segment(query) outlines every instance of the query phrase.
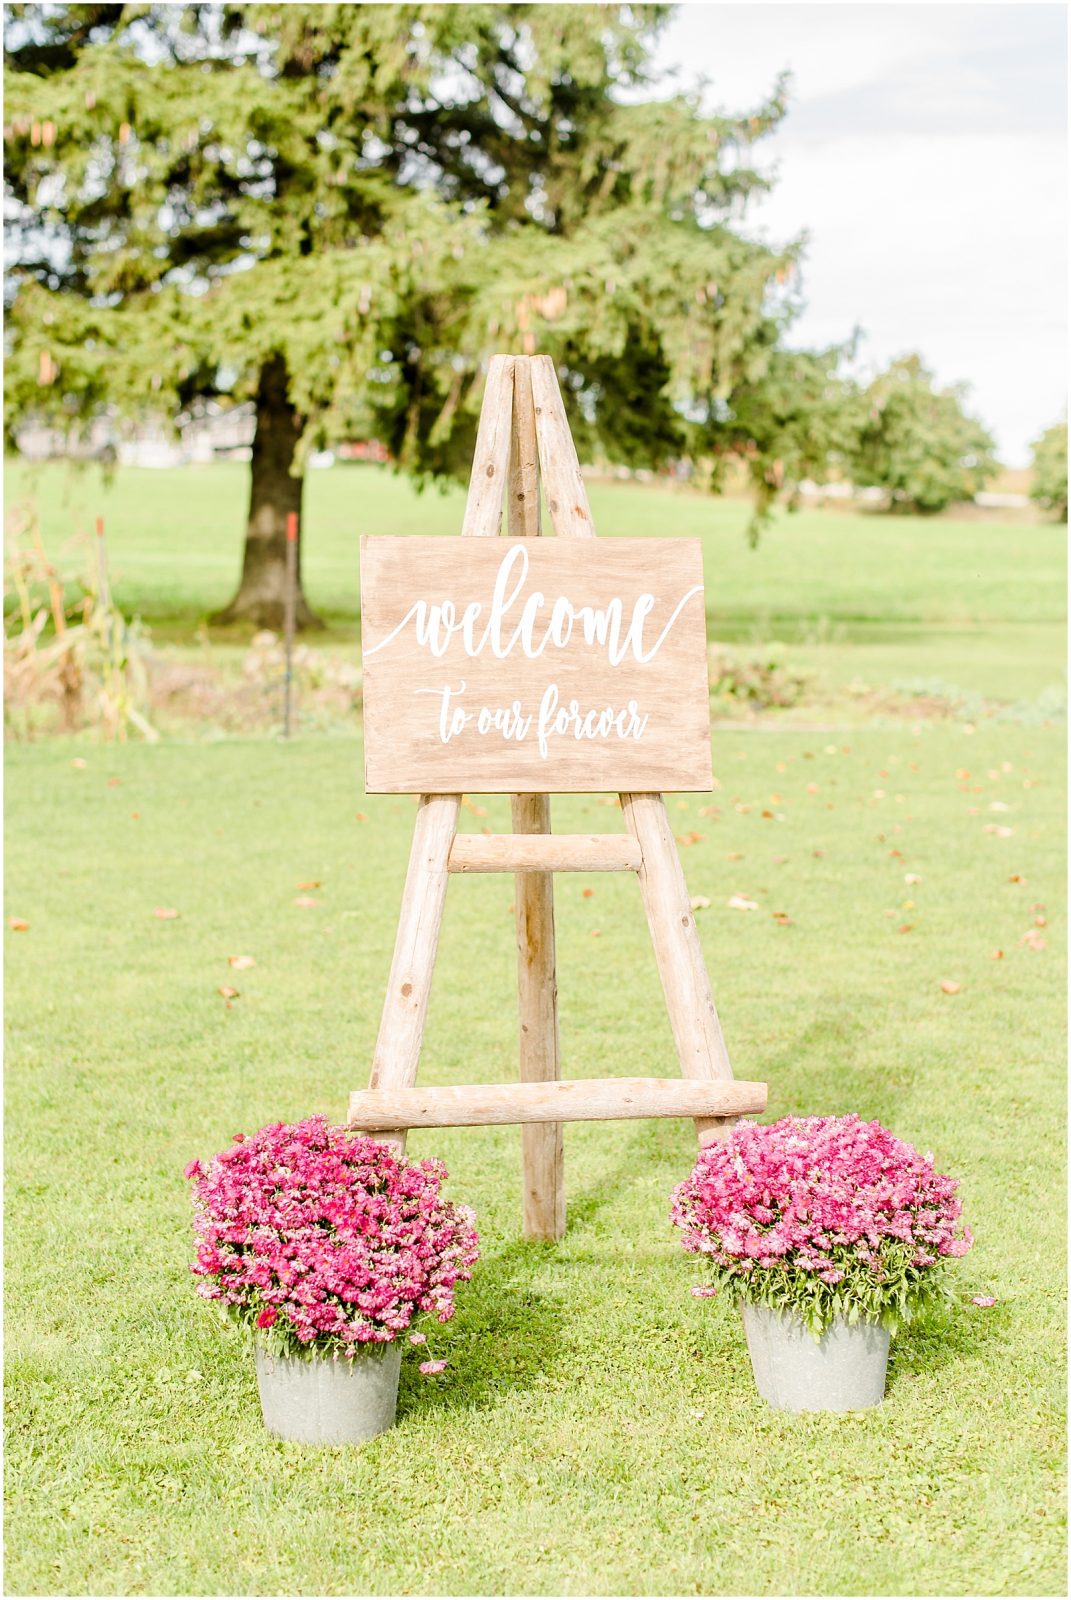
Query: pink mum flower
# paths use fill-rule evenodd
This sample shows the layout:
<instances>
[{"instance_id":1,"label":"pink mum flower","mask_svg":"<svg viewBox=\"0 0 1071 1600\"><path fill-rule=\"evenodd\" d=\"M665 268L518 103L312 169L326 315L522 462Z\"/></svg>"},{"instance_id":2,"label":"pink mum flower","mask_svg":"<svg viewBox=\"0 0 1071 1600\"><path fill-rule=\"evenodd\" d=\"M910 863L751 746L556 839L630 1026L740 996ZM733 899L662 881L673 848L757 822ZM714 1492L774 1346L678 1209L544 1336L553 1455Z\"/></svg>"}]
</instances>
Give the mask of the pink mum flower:
<instances>
[{"instance_id":1,"label":"pink mum flower","mask_svg":"<svg viewBox=\"0 0 1071 1600\"><path fill-rule=\"evenodd\" d=\"M427 1342L426 1335L421 1332L414 1332L409 1335L409 1342L415 1346L422 1345Z\"/></svg>"},{"instance_id":2,"label":"pink mum flower","mask_svg":"<svg viewBox=\"0 0 1071 1600\"><path fill-rule=\"evenodd\" d=\"M185 1172L194 1183L196 1259L191 1269L201 1280L199 1294L220 1302L238 1321L257 1329L273 1327L287 1345L353 1355L362 1345L388 1343L405 1332L418 1313L431 1312L443 1323L454 1314L454 1285L469 1278L480 1251L472 1210L441 1199L440 1189L447 1172L439 1161L408 1162L395 1156L390 1147L315 1117L294 1125L276 1124L241 1137L206 1165L192 1161Z\"/></svg>"},{"instance_id":3,"label":"pink mum flower","mask_svg":"<svg viewBox=\"0 0 1071 1600\"><path fill-rule=\"evenodd\" d=\"M971 1302L974 1306L982 1308L990 1308L996 1305L997 1301L996 1297L985 1295L976 1295L972 1297Z\"/></svg>"},{"instance_id":4,"label":"pink mum flower","mask_svg":"<svg viewBox=\"0 0 1071 1600\"><path fill-rule=\"evenodd\" d=\"M743 1299L793 1307L817 1330L851 1304L873 1320L907 1314L932 1290L932 1272L946 1260L964 1255L974 1241L961 1222L956 1180L936 1172L933 1161L874 1121L867 1123L854 1114L841 1117L785 1118L771 1125L739 1122L727 1139L702 1150L691 1174L672 1194L671 1220L681 1229L683 1248L707 1259L712 1282L691 1292L705 1296L727 1287Z\"/></svg>"},{"instance_id":5,"label":"pink mum flower","mask_svg":"<svg viewBox=\"0 0 1071 1600\"><path fill-rule=\"evenodd\" d=\"M419 1371L423 1376L436 1375L444 1371L448 1364L447 1360L443 1359L437 1360L429 1360L421 1363L419 1367Z\"/></svg>"}]
</instances>

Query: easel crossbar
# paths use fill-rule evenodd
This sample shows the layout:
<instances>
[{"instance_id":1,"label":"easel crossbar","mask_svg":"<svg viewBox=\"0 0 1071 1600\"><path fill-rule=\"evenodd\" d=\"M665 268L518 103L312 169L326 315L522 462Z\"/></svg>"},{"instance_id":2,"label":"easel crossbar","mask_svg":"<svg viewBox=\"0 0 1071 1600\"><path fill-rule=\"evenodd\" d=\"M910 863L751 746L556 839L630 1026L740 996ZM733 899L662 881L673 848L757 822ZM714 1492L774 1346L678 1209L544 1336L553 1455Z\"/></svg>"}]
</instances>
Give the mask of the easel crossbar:
<instances>
[{"instance_id":1,"label":"easel crossbar","mask_svg":"<svg viewBox=\"0 0 1071 1600\"><path fill-rule=\"evenodd\" d=\"M453 841L448 861L448 870L453 873L480 873L530 871L570 872L640 871L642 856L638 841L629 833L601 835L533 834L458 834Z\"/></svg>"},{"instance_id":2,"label":"easel crossbar","mask_svg":"<svg viewBox=\"0 0 1071 1600\"><path fill-rule=\"evenodd\" d=\"M767 1108L767 1084L742 1080L703 1081L647 1078L613 1078L381 1090L355 1091L349 1101L349 1125L371 1132L395 1129L685 1117L700 1118L759 1114Z\"/></svg>"},{"instance_id":3,"label":"easel crossbar","mask_svg":"<svg viewBox=\"0 0 1071 1600\"><path fill-rule=\"evenodd\" d=\"M766 1108L766 1085L734 1081L673 832L661 794L621 793L624 835L553 835L548 794L520 793L511 796L512 835L458 835L461 795L425 794L420 798L391 969L368 1089L351 1095L348 1122L404 1150L407 1128L520 1123L522 1127L524 1231L528 1238L559 1239L565 1231L562 1126L566 1121L661 1117L694 1117L700 1145L728 1136L736 1118ZM645 910L682 1076L675 1079L560 1080L553 895L555 871L634 871ZM512 871L518 965L520 1082L509 1085L422 1089L415 1086L448 879L455 873ZM499 535L505 505L511 537L541 537L540 485L555 536L572 539L596 536L583 477L551 358L496 355L489 364L462 533L479 539Z\"/></svg>"}]
</instances>

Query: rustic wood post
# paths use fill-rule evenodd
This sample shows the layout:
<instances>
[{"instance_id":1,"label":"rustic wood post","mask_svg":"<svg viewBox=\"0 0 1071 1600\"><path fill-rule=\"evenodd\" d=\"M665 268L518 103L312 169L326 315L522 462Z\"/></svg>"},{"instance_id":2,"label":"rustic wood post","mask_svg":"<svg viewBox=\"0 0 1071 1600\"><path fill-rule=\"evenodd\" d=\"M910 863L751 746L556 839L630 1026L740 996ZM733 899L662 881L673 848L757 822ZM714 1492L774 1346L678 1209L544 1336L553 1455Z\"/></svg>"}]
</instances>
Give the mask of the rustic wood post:
<instances>
[{"instance_id":1,"label":"rustic wood post","mask_svg":"<svg viewBox=\"0 0 1071 1600\"><path fill-rule=\"evenodd\" d=\"M520 1075L522 1082L554 1081L561 1077L556 972L553 878L549 872L520 871L515 875L515 912L518 965ZM565 1232L564 1153L562 1123L522 1125L523 1229L526 1238L557 1241ZM530 361L515 360L511 462L508 498L508 531L511 536L538 537L541 533L538 449ZM530 793L511 796L513 834L549 835L551 831L550 796Z\"/></svg>"}]
</instances>

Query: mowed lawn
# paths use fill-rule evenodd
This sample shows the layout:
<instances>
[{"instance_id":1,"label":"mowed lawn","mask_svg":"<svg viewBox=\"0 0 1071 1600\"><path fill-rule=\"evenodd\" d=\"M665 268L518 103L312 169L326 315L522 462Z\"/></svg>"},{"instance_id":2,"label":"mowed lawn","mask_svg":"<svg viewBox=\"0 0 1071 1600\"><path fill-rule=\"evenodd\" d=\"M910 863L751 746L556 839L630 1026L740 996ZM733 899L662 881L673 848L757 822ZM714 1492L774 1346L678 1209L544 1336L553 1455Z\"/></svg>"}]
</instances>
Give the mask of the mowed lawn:
<instances>
[{"instance_id":1,"label":"mowed lawn","mask_svg":"<svg viewBox=\"0 0 1071 1600\"><path fill-rule=\"evenodd\" d=\"M853 1111L881 1119L957 1175L977 1247L950 1272L956 1302L896 1340L885 1406L856 1416L782 1417L757 1401L737 1314L689 1293L697 1272L667 1226L668 1195L694 1159L694 1132L683 1122L572 1125L566 1135L569 1231L557 1247L520 1239L519 1134L510 1128L413 1134L409 1149L446 1158L452 1194L476 1205L484 1253L452 1324L427 1330L443 1376L423 1379L406 1352L397 1427L360 1450L312 1450L271 1441L260 1421L251 1357L194 1295L186 1162L267 1121L321 1111L341 1121L349 1090L366 1082L408 850L413 801L362 795L359 737L102 746L84 738L8 746L5 914L30 926L7 934L7 1591L13 1593L1064 1594L1065 764L1063 728L1025 719L714 732L715 793L669 797L710 970L736 1072L770 1083L769 1116ZM1030 700L1061 679L1063 530L814 515L781 521L756 555L742 546L742 507L649 490L601 489L592 498L603 531L703 534L714 632L746 639L776 617L801 648L838 652L846 675L876 647L889 681L933 674L1009 701ZM672 1075L676 1063L635 882L603 875L556 880L563 1055L566 1075ZM237 565L241 474L121 474L105 511L125 592L176 643L228 591ZM484 876L452 882L421 1076L431 1083L510 1079L516 1069L512 884ZM394 479L358 468L312 477L308 585L347 649L356 623L356 533L456 526L457 499L416 498ZM622 826L606 796L554 800L557 828L598 832ZM473 796L462 815L468 829L508 827L506 801ZM47 535L58 479L40 481Z\"/></svg>"}]
</instances>

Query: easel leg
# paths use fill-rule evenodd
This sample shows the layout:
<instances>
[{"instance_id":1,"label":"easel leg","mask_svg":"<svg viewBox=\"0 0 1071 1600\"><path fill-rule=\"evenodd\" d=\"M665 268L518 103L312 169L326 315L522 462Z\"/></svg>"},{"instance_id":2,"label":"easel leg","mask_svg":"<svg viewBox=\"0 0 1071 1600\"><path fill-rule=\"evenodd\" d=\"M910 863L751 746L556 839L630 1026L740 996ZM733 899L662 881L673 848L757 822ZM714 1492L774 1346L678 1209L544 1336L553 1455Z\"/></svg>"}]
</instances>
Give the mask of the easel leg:
<instances>
[{"instance_id":1,"label":"easel leg","mask_svg":"<svg viewBox=\"0 0 1071 1600\"><path fill-rule=\"evenodd\" d=\"M621 800L627 827L639 841L643 859L639 882L682 1074L691 1079L732 1078L732 1072L711 990L685 879L662 796L655 794L622 795ZM700 1145L725 1137L735 1123L733 1118L712 1118L695 1122Z\"/></svg>"},{"instance_id":2,"label":"easel leg","mask_svg":"<svg viewBox=\"0 0 1071 1600\"><path fill-rule=\"evenodd\" d=\"M515 893L520 1031L520 1076L522 1081L546 1081L560 1078L560 1069L552 874L526 872L515 874ZM523 1226L526 1239L558 1240L565 1232L563 1128L560 1123L526 1125L522 1128L523 1170ZM550 833L550 803L547 795L527 794L512 796L512 823L514 833Z\"/></svg>"},{"instance_id":3,"label":"easel leg","mask_svg":"<svg viewBox=\"0 0 1071 1600\"><path fill-rule=\"evenodd\" d=\"M370 1077L369 1088L409 1088L415 1083L426 1019L448 877L447 863L459 816L460 796L424 796L420 796L393 958ZM406 1130L385 1137L400 1151L404 1151Z\"/></svg>"},{"instance_id":4,"label":"easel leg","mask_svg":"<svg viewBox=\"0 0 1071 1600\"><path fill-rule=\"evenodd\" d=\"M518 966L520 1078L524 1081L546 1081L560 1078L553 889L552 874L527 872L515 874L515 895ZM556 1241L565 1231L563 1128L561 1124L527 1124L522 1127L523 1227L525 1238ZM514 537L538 537L541 533L537 434L530 361L514 361L510 474L507 501L509 534ZM551 833L550 797L541 794L516 794L511 799L513 833Z\"/></svg>"}]
</instances>

